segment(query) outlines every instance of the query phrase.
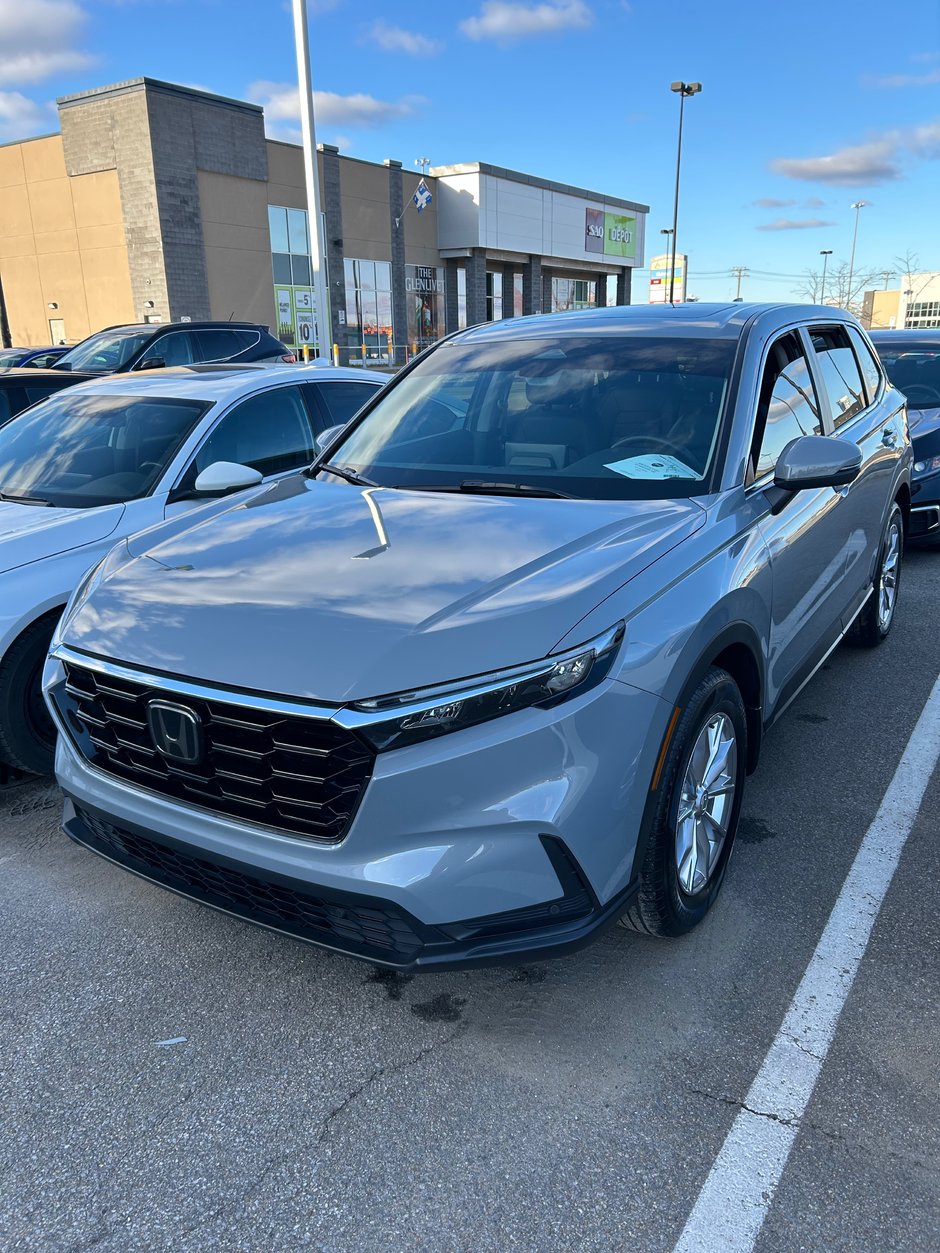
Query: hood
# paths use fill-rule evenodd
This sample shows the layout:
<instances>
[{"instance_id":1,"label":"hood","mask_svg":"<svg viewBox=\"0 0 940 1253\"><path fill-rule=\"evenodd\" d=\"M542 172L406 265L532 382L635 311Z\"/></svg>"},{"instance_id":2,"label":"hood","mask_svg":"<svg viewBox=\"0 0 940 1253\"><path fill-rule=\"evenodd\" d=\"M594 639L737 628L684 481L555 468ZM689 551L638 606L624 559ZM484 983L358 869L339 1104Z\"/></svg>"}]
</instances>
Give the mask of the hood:
<instances>
[{"instance_id":1,"label":"hood","mask_svg":"<svg viewBox=\"0 0 940 1253\"><path fill-rule=\"evenodd\" d=\"M88 509L72 509L23 504L12 501L0 501L0 573L70 550L102 541L115 531L126 507L122 504L111 505Z\"/></svg>"},{"instance_id":2,"label":"hood","mask_svg":"<svg viewBox=\"0 0 940 1253\"><path fill-rule=\"evenodd\" d=\"M129 546L133 557L103 580L67 625L66 643L93 653L214 684L338 703L465 677L542 657L602 600L704 523L704 510L692 501L586 501L472 496L350 487L292 477L256 494L227 512L166 534L143 554L140 538Z\"/></svg>"}]
</instances>

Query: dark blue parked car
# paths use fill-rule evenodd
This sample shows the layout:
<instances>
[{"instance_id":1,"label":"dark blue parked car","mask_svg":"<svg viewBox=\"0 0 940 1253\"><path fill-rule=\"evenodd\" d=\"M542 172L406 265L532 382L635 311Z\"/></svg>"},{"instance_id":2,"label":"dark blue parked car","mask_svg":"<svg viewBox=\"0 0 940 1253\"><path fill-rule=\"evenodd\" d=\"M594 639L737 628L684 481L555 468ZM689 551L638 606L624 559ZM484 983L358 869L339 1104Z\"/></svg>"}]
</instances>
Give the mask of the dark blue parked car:
<instances>
[{"instance_id":1,"label":"dark blue parked car","mask_svg":"<svg viewBox=\"0 0 940 1253\"><path fill-rule=\"evenodd\" d=\"M28 367L33 368L49 368L69 350L66 345L29 348L15 347L0 349L0 368Z\"/></svg>"}]
</instances>

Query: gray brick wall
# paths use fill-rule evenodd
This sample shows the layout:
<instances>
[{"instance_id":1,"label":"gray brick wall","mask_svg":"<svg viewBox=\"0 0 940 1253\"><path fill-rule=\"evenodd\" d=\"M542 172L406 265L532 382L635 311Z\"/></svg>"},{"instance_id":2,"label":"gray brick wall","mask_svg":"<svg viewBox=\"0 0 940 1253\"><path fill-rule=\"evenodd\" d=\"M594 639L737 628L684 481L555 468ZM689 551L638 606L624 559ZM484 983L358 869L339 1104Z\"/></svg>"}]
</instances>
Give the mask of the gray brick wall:
<instances>
[{"instance_id":1,"label":"gray brick wall","mask_svg":"<svg viewBox=\"0 0 940 1253\"><path fill-rule=\"evenodd\" d=\"M532 256L523 267L523 313L527 315L542 313L542 268L540 256Z\"/></svg>"},{"instance_id":2,"label":"gray brick wall","mask_svg":"<svg viewBox=\"0 0 940 1253\"><path fill-rule=\"evenodd\" d=\"M325 218L327 271L330 285L331 342L326 356L332 354L332 343L344 348L348 345L346 326L340 324L339 315L341 310L345 312L345 284L340 160L337 147L333 145L319 145L322 165L322 201L321 208Z\"/></svg>"},{"instance_id":3,"label":"gray brick wall","mask_svg":"<svg viewBox=\"0 0 940 1253\"><path fill-rule=\"evenodd\" d=\"M407 306L405 283L405 241L406 219L403 215L403 182L401 162L389 159L384 162L389 172L389 190L391 249L391 270L394 359L396 364L405 364L405 345L408 339Z\"/></svg>"},{"instance_id":4,"label":"gray brick wall","mask_svg":"<svg viewBox=\"0 0 940 1253\"><path fill-rule=\"evenodd\" d=\"M466 261L467 283L467 326L474 325L486 321L486 268L485 249L474 248Z\"/></svg>"}]
</instances>

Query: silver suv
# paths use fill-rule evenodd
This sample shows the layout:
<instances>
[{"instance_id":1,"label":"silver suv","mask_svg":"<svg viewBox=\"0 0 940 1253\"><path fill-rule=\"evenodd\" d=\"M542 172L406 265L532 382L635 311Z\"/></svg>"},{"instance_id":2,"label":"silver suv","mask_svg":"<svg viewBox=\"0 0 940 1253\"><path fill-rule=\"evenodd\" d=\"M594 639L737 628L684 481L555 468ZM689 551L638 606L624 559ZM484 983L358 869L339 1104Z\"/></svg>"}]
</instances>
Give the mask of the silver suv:
<instances>
[{"instance_id":1,"label":"silver suv","mask_svg":"<svg viewBox=\"0 0 940 1253\"><path fill-rule=\"evenodd\" d=\"M581 944L611 921L663 936L689 931L713 905L727 871L747 773L756 767L763 733L846 633L873 647L889 633L895 611L912 461L903 398L889 385L865 335L851 316L829 307L702 305L618 308L481 325L438 344L378 395L310 468L199 520L174 520L117 546L75 592L57 633L43 683L61 732L57 754L67 833L77 842L170 889L320 945L401 969L545 956Z\"/></svg>"}]
</instances>

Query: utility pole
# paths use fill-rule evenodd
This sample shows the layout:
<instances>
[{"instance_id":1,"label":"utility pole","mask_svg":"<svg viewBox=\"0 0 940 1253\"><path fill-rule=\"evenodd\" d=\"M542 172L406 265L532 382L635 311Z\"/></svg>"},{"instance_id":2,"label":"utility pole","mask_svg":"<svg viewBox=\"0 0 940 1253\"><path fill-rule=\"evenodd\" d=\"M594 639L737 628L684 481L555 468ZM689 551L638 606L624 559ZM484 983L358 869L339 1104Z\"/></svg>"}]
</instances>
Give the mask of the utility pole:
<instances>
[{"instance_id":1,"label":"utility pole","mask_svg":"<svg viewBox=\"0 0 940 1253\"><path fill-rule=\"evenodd\" d=\"M316 335L318 354L322 357L331 357L331 324L328 289L323 268L323 245L313 99L313 91L310 63L306 0L293 0L293 15L297 62L308 218L308 232L315 303Z\"/></svg>"},{"instance_id":2,"label":"utility pole","mask_svg":"<svg viewBox=\"0 0 940 1253\"><path fill-rule=\"evenodd\" d=\"M887 289L888 282L893 276L893 271L882 271L881 274L883 278L884 284L884 288Z\"/></svg>"},{"instance_id":3,"label":"utility pole","mask_svg":"<svg viewBox=\"0 0 940 1253\"><path fill-rule=\"evenodd\" d=\"M731 267L731 272L732 276L736 276L737 283L736 295L733 302L738 302L742 301L741 292L742 279L749 273L748 267L743 266Z\"/></svg>"},{"instance_id":4,"label":"utility pole","mask_svg":"<svg viewBox=\"0 0 940 1253\"><path fill-rule=\"evenodd\" d=\"M820 250L820 254L823 258L823 268L820 289L819 304L822 305L825 303L825 290L827 266L828 260L832 253L832 249Z\"/></svg>"}]
</instances>

